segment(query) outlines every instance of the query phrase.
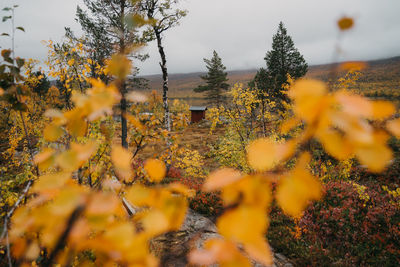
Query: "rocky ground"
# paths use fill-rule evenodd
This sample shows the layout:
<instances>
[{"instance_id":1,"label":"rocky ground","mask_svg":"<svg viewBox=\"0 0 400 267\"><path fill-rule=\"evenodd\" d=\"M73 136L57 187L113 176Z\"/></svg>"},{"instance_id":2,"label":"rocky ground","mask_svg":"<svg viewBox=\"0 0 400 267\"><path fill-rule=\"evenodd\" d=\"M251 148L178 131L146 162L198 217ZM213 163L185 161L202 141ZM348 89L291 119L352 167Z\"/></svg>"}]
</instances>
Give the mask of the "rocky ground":
<instances>
[{"instance_id":1,"label":"rocky ground","mask_svg":"<svg viewBox=\"0 0 400 267\"><path fill-rule=\"evenodd\" d=\"M204 241L210 238L221 237L218 233L215 225L211 220L191 210L189 210L184 223L180 231L166 234L157 238L152 241L151 248L154 253L161 258L162 266L169 267L174 267L187 266L188 262L186 256L191 249L200 247ZM278 253L274 253L274 267L290 267L294 265L284 256ZM264 266L254 262L253 266L261 267Z\"/></svg>"}]
</instances>

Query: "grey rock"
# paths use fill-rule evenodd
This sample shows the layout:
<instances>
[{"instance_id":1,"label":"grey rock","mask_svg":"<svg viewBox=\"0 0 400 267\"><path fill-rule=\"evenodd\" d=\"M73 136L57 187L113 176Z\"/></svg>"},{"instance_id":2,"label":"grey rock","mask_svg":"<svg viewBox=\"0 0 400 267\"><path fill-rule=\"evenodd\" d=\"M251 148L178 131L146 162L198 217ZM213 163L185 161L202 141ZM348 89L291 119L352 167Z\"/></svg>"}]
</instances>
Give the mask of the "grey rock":
<instances>
[{"instance_id":1,"label":"grey rock","mask_svg":"<svg viewBox=\"0 0 400 267\"><path fill-rule=\"evenodd\" d=\"M197 248L201 248L205 241L211 238L222 238L217 232L217 228L213 222L207 218L194 212L193 210L189 210L187 214L184 222L180 230L176 232L171 232L158 237L152 240L150 247L153 253L161 259L161 266L170 267L188 266L187 255L190 250ZM291 267L293 266L287 258L281 254L277 253L274 253L274 262L273 267ZM254 267L263 267L265 266L253 261L252 262Z\"/></svg>"}]
</instances>

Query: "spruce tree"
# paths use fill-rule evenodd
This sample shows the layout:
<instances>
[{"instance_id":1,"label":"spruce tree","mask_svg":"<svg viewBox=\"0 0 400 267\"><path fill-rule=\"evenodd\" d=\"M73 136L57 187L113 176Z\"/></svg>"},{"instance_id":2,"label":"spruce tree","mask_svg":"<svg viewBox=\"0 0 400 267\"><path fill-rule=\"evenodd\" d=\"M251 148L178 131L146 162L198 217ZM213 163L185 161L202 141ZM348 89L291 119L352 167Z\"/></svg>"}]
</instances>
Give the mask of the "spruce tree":
<instances>
[{"instance_id":1,"label":"spruce tree","mask_svg":"<svg viewBox=\"0 0 400 267\"><path fill-rule=\"evenodd\" d=\"M266 63L266 69L260 69L252 83L252 85L256 87L263 92L265 92L278 103L278 108L282 108L281 101L287 101L289 100L284 92L283 87L288 84L288 74L293 79L297 79L302 77L308 72L308 65L303 57L294 45L292 38L287 34L287 30L282 22L280 22L277 33L273 37L272 50L267 52L265 59Z\"/></svg>"},{"instance_id":2,"label":"spruce tree","mask_svg":"<svg viewBox=\"0 0 400 267\"><path fill-rule=\"evenodd\" d=\"M201 77L206 83L206 85L202 85L194 89L195 92L207 92L207 99L211 105L219 105L223 103L225 99L224 92L229 88L229 84L225 83L228 81L227 76L227 72L225 72L226 68L222 63L221 59L218 55L216 51L214 51L213 56L210 60L208 59L204 59L208 71L207 75Z\"/></svg>"}]
</instances>

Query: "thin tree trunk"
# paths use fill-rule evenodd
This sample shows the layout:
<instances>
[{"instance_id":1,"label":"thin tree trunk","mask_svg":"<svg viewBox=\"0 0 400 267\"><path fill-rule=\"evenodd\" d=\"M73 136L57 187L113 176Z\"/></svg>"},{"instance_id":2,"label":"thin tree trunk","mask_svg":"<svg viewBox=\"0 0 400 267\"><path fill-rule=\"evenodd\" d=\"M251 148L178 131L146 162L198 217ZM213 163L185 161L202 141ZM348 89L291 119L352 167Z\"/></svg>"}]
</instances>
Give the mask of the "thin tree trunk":
<instances>
[{"instance_id":1,"label":"thin tree trunk","mask_svg":"<svg viewBox=\"0 0 400 267\"><path fill-rule=\"evenodd\" d=\"M262 102L261 100L262 106L262 123L263 131L263 135L265 138L267 134L266 132L266 128L265 113L265 98L266 97L262 96Z\"/></svg>"},{"instance_id":2,"label":"thin tree trunk","mask_svg":"<svg viewBox=\"0 0 400 267\"><path fill-rule=\"evenodd\" d=\"M124 148L128 148L127 137L127 123L126 116L127 106L127 102L125 96L126 85L125 82L123 82L120 87L122 97L120 102L121 114L121 141L122 145Z\"/></svg>"},{"instance_id":3,"label":"thin tree trunk","mask_svg":"<svg viewBox=\"0 0 400 267\"><path fill-rule=\"evenodd\" d=\"M158 48L161 59L160 66L162 71L163 77L163 97L164 117L165 128L169 131L171 131L171 125L169 109L168 98L168 74L166 57L163 46L162 45L162 40L161 33L156 29L154 29L155 34L157 39Z\"/></svg>"},{"instance_id":4,"label":"thin tree trunk","mask_svg":"<svg viewBox=\"0 0 400 267\"><path fill-rule=\"evenodd\" d=\"M128 149L127 134L127 122L126 117L127 105L126 96L125 98L126 92L126 84L125 80L121 81L120 80L119 88L121 95L120 107L121 111L121 143L124 148ZM122 36L119 41L120 45L120 52L121 54L125 53L125 46L126 48L124 32L125 34L125 27L123 21L125 17L125 8L126 4L124 0L120 2L121 14L121 29Z\"/></svg>"}]
</instances>

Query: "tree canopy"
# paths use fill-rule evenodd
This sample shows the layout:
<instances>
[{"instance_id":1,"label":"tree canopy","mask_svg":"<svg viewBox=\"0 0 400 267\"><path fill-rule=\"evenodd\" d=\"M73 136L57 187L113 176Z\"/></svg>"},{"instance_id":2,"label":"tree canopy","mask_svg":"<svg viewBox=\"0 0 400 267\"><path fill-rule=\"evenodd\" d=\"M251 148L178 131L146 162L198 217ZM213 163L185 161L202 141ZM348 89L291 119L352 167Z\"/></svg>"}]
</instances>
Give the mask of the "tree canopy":
<instances>
[{"instance_id":1,"label":"tree canopy","mask_svg":"<svg viewBox=\"0 0 400 267\"><path fill-rule=\"evenodd\" d=\"M229 87L227 76L226 67L223 65L222 60L218 55L214 50L212 59L203 59L209 72L204 76L200 76L206 83L206 85L202 85L194 89L195 92L207 92L207 98L210 104L220 105L225 99L223 92L226 91Z\"/></svg>"},{"instance_id":2,"label":"tree canopy","mask_svg":"<svg viewBox=\"0 0 400 267\"><path fill-rule=\"evenodd\" d=\"M289 36L283 22L280 22L277 32L273 37L272 50L268 51L265 57L266 64L266 68L261 68L257 73L251 85L268 94L272 98L280 102L281 100L288 101L288 99L284 91L283 87L288 84L288 74L293 79L297 79L304 76L308 70L308 65L303 57L295 46L291 36Z\"/></svg>"}]
</instances>

